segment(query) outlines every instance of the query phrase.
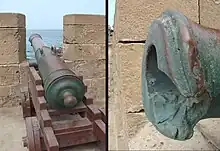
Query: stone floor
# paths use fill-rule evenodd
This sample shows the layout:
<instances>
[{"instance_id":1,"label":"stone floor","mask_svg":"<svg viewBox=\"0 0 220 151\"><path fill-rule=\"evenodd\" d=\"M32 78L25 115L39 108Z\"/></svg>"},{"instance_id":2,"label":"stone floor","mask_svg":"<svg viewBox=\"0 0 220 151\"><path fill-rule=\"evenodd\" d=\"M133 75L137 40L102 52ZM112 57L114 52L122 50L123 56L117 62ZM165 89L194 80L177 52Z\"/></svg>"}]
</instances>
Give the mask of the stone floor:
<instances>
[{"instance_id":1,"label":"stone floor","mask_svg":"<svg viewBox=\"0 0 220 151\"><path fill-rule=\"evenodd\" d=\"M139 129L137 133L130 139L129 144L129 149L132 150L215 150L216 148L209 143L208 142L203 136L200 131L199 132L196 126L195 131L195 132L193 136L190 140L182 141L173 140L166 137L159 133L151 123L146 120L146 122L143 128ZM142 114L143 118L145 115L144 113L136 113L138 114Z\"/></svg>"},{"instance_id":2,"label":"stone floor","mask_svg":"<svg viewBox=\"0 0 220 151\"><path fill-rule=\"evenodd\" d=\"M27 151L27 149L23 147L22 138L22 137L26 135L26 131L24 121L22 115L22 111L20 107L13 107L11 108L1 108L0 111L0 131L1 129L0 136L0 145L1 151Z\"/></svg>"},{"instance_id":3,"label":"stone floor","mask_svg":"<svg viewBox=\"0 0 220 151\"><path fill-rule=\"evenodd\" d=\"M157 131L152 125L145 117L144 113L133 113L136 114L131 117L137 116L141 120L145 119L144 125L142 121L140 126L137 126L138 122L133 121L137 124L136 129L133 125L134 129L129 141L128 145L130 150L215 150L217 149L206 140L203 136L199 130L195 127L195 133L192 139L185 141L176 141L165 137ZM0 151L27 151L27 149L23 147L22 141L22 137L26 135L25 124L22 116L22 112L20 107L15 107L11 108L0 108L0 127L1 131L0 136ZM219 135L219 130L220 120L216 119L207 119L199 122L200 128L202 127L204 131L205 131L211 136L207 139L212 139L217 147L216 141L218 143L220 139ZM73 149L68 149L68 151L90 151L94 151L98 150L94 144L87 144L89 145L76 147ZM115 145L114 137L112 133L110 133L109 140L111 140L109 145L110 149L116 149L114 145ZM113 123L118 121L112 120L111 124L115 124ZM114 114L114 110L111 110L111 115Z\"/></svg>"},{"instance_id":4,"label":"stone floor","mask_svg":"<svg viewBox=\"0 0 220 151\"><path fill-rule=\"evenodd\" d=\"M0 108L0 133L0 151L28 151L28 149L23 147L22 138L24 136L26 136L26 129L22 114L22 110L21 107L14 107L10 108ZM62 151L100 151L100 150L95 143L89 143L91 144L77 146L73 148L65 149Z\"/></svg>"}]
</instances>

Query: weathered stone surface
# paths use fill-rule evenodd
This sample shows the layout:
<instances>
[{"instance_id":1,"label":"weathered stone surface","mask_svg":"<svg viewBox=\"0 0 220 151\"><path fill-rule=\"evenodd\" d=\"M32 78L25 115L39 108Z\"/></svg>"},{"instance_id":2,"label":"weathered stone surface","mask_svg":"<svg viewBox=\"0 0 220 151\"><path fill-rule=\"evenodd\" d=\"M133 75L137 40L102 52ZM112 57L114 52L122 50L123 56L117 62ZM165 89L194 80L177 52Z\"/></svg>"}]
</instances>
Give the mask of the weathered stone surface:
<instances>
[{"instance_id":1,"label":"weathered stone surface","mask_svg":"<svg viewBox=\"0 0 220 151\"><path fill-rule=\"evenodd\" d=\"M29 65L27 61L23 61L23 62L19 64L20 74L20 83L24 88L24 86L28 86L29 76L28 77L29 73Z\"/></svg>"},{"instance_id":2,"label":"weathered stone surface","mask_svg":"<svg viewBox=\"0 0 220 151\"><path fill-rule=\"evenodd\" d=\"M141 110L143 107L141 97L141 70L142 56L144 49L144 44L117 44L115 50L117 53L118 63L120 67L118 70L119 74L119 78L121 81L120 89L121 93L121 98L124 99L119 101L125 101L125 105L126 111L124 112L133 112Z\"/></svg>"},{"instance_id":3,"label":"weathered stone surface","mask_svg":"<svg viewBox=\"0 0 220 151\"><path fill-rule=\"evenodd\" d=\"M85 24L100 25L105 25L105 16L103 15L95 15L79 14L70 14L63 16L63 24L66 25L75 25L79 24L77 25Z\"/></svg>"},{"instance_id":4,"label":"weathered stone surface","mask_svg":"<svg viewBox=\"0 0 220 151\"><path fill-rule=\"evenodd\" d=\"M200 0L200 23L205 26L218 29L220 28L220 24L219 19L220 15L219 6L219 1L217 0Z\"/></svg>"},{"instance_id":5,"label":"weathered stone surface","mask_svg":"<svg viewBox=\"0 0 220 151\"><path fill-rule=\"evenodd\" d=\"M86 94L86 97L89 98L93 98L94 100L94 104L98 106L99 107L104 107L105 105L106 96L105 98L106 93L105 95L106 89L106 79L104 78L97 78L99 79L94 78L92 79L85 79L84 81L87 86L88 86L88 90Z\"/></svg>"},{"instance_id":6,"label":"weathered stone surface","mask_svg":"<svg viewBox=\"0 0 220 151\"><path fill-rule=\"evenodd\" d=\"M23 95L20 91L20 85L15 85L17 86L0 86L0 108L3 107L7 107L18 106L24 99L24 93Z\"/></svg>"},{"instance_id":7,"label":"weathered stone surface","mask_svg":"<svg viewBox=\"0 0 220 151\"><path fill-rule=\"evenodd\" d=\"M214 145L218 148L220 148L219 142L220 140L220 136L218 135L220 132L219 127L220 123L220 119L218 118L211 118L209 119L205 119L200 121L196 126L197 129L203 134L206 139L207 139Z\"/></svg>"},{"instance_id":8,"label":"weathered stone surface","mask_svg":"<svg viewBox=\"0 0 220 151\"><path fill-rule=\"evenodd\" d=\"M124 39L135 40L139 41L140 40L146 40L146 38L149 26L154 19L158 17L161 13L162 12L167 9L175 9L182 12L183 13L188 17L194 21L198 22L199 21L198 6L198 0L189 1L177 0L161 0L157 1L153 0L148 1L144 0L117 0L116 3L116 11L114 25L114 30L117 42L118 41ZM210 7L210 12L214 9Z\"/></svg>"},{"instance_id":9,"label":"weathered stone surface","mask_svg":"<svg viewBox=\"0 0 220 151\"><path fill-rule=\"evenodd\" d=\"M105 77L105 64L106 60L104 59L100 59L98 60L82 60L70 61L66 61L66 62L68 66L72 71L76 73L76 75L80 75L84 77L82 78L89 79L96 78L100 78Z\"/></svg>"},{"instance_id":10,"label":"weathered stone surface","mask_svg":"<svg viewBox=\"0 0 220 151\"><path fill-rule=\"evenodd\" d=\"M6 28L4 27L9 28L7 27L16 28L25 28L26 26L25 19L25 15L17 13L0 13L0 28Z\"/></svg>"},{"instance_id":11,"label":"weathered stone surface","mask_svg":"<svg viewBox=\"0 0 220 151\"><path fill-rule=\"evenodd\" d=\"M0 65L0 86L16 85L20 83L20 73L19 66L18 64L15 64L11 65Z\"/></svg>"},{"instance_id":12,"label":"weathered stone surface","mask_svg":"<svg viewBox=\"0 0 220 151\"><path fill-rule=\"evenodd\" d=\"M19 63L25 60L26 56L25 49L26 51L26 31L25 29L13 28L0 28L0 64L8 64Z\"/></svg>"},{"instance_id":13,"label":"weathered stone surface","mask_svg":"<svg viewBox=\"0 0 220 151\"><path fill-rule=\"evenodd\" d=\"M141 113L127 113L127 119L128 127L127 132L128 130L128 135L129 139L133 138L140 130L141 129L144 127L147 121L147 120L146 116L144 112L139 112Z\"/></svg>"},{"instance_id":14,"label":"weathered stone surface","mask_svg":"<svg viewBox=\"0 0 220 151\"><path fill-rule=\"evenodd\" d=\"M212 150L214 151L215 150L209 143L201 134L198 130L198 129L195 128L195 135L189 140L183 141L179 141L171 139L168 138L159 133L156 129L150 122L146 120L146 123L144 127L138 130L138 132L129 142L129 150L183 150L181 151L190 150Z\"/></svg>"},{"instance_id":15,"label":"weathered stone surface","mask_svg":"<svg viewBox=\"0 0 220 151\"><path fill-rule=\"evenodd\" d=\"M101 44L105 43L105 35L106 37L105 30L105 25L64 25L63 30L64 28L63 35L63 42L69 44L87 44Z\"/></svg>"},{"instance_id":16,"label":"weathered stone surface","mask_svg":"<svg viewBox=\"0 0 220 151\"><path fill-rule=\"evenodd\" d=\"M22 108L19 106L15 107L11 107L11 108L4 107L6 108L0 108L0 123L2 123L0 126L1 131L0 136L1 147L1 151L28 151L28 149L24 147L23 148L22 140L22 136L23 138L26 134L26 128L24 119L22 113Z\"/></svg>"},{"instance_id":17,"label":"weathered stone surface","mask_svg":"<svg viewBox=\"0 0 220 151\"><path fill-rule=\"evenodd\" d=\"M76 60L90 60L103 59L107 58L105 57L105 53L106 47L105 49L105 44L64 44L63 47L64 47L63 54L63 58L66 59L73 61Z\"/></svg>"}]
</instances>

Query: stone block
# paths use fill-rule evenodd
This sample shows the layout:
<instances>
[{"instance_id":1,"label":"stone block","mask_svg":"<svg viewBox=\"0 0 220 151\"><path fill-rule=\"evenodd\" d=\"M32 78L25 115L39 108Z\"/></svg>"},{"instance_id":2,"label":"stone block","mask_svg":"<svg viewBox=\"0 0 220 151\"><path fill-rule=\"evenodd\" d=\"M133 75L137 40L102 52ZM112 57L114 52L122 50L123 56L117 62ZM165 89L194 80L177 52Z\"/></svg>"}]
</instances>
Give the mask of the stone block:
<instances>
[{"instance_id":1,"label":"stone block","mask_svg":"<svg viewBox=\"0 0 220 151\"><path fill-rule=\"evenodd\" d=\"M199 12L198 0L185 1L181 0L156 0L158 1L152 0L117 0L116 3L116 9L114 25L114 30L116 38L117 41L126 39L127 40L131 40L135 41L146 40L148 29L153 20L157 18L161 13L168 9L175 9L182 12L183 13L188 17L194 21L197 22L199 21L199 16L198 12ZM212 9L209 10L212 11Z\"/></svg>"},{"instance_id":2,"label":"stone block","mask_svg":"<svg viewBox=\"0 0 220 151\"><path fill-rule=\"evenodd\" d=\"M25 29L13 28L0 28L0 64L7 64L20 63L26 59L26 52L25 54L26 46L26 31Z\"/></svg>"},{"instance_id":3,"label":"stone block","mask_svg":"<svg viewBox=\"0 0 220 151\"><path fill-rule=\"evenodd\" d=\"M76 60L90 60L101 59L105 59L105 53L106 47L105 49L105 44L63 44L63 58L66 59L73 61Z\"/></svg>"},{"instance_id":4,"label":"stone block","mask_svg":"<svg viewBox=\"0 0 220 151\"><path fill-rule=\"evenodd\" d=\"M25 15L17 13L0 13L0 28L25 28L26 26Z\"/></svg>"},{"instance_id":5,"label":"stone block","mask_svg":"<svg viewBox=\"0 0 220 151\"><path fill-rule=\"evenodd\" d=\"M64 61L66 62L68 67L75 73L79 76L83 76L84 80L85 79L100 78L105 77L105 65L106 60L104 59L101 59L97 60L84 60L68 61Z\"/></svg>"},{"instance_id":6,"label":"stone block","mask_svg":"<svg viewBox=\"0 0 220 151\"><path fill-rule=\"evenodd\" d=\"M20 83L20 71L19 66L18 64L15 64L11 65L0 65L0 86L16 85Z\"/></svg>"},{"instance_id":7,"label":"stone block","mask_svg":"<svg viewBox=\"0 0 220 151\"><path fill-rule=\"evenodd\" d=\"M211 143L218 148L220 147L219 143L220 139L220 136L218 135L220 131L219 129L220 119L218 118L210 118L208 119L204 119L200 121L199 122L196 126L197 129L202 133L205 138L209 140L210 144Z\"/></svg>"},{"instance_id":8,"label":"stone block","mask_svg":"<svg viewBox=\"0 0 220 151\"><path fill-rule=\"evenodd\" d=\"M119 66L117 73L119 74L117 78L119 80L120 84L117 89L120 90L120 99L122 99L117 101L125 101L125 111L126 113L131 112L135 112L139 111L143 108L141 96L141 71L142 57L144 50L144 44L117 44L115 49L117 57L117 66ZM115 78L117 77L112 77Z\"/></svg>"},{"instance_id":9,"label":"stone block","mask_svg":"<svg viewBox=\"0 0 220 151\"><path fill-rule=\"evenodd\" d=\"M28 62L27 61L23 61L23 62L19 64L19 66L20 72L19 70L20 74L20 83L22 87L28 86L29 76L29 71L30 71Z\"/></svg>"},{"instance_id":10,"label":"stone block","mask_svg":"<svg viewBox=\"0 0 220 151\"><path fill-rule=\"evenodd\" d=\"M64 25L63 28L63 42L69 44L104 44L105 42L105 35L106 37L105 30L105 25Z\"/></svg>"},{"instance_id":11,"label":"stone block","mask_svg":"<svg viewBox=\"0 0 220 151\"><path fill-rule=\"evenodd\" d=\"M219 29L220 27L219 17L220 17L219 5L219 1L217 0L200 0L200 21L201 25L207 26L207 27Z\"/></svg>"},{"instance_id":12,"label":"stone block","mask_svg":"<svg viewBox=\"0 0 220 151\"><path fill-rule=\"evenodd\" d=\"M20 92L20 85L17 85L13 86L0 86L0 108L3 107L8 107L17 106L25 99L24 96L25 95Z\"/></svg>"},{"instance_id":13,"label":"stone block","mask_svg":"<svg viewBox=\"0 0 220 151\"><path fill-rule=\"evenodd\" d=\"M104 78L94 78L92 79L86 79L84 80L88 87L88 92L87 90L86 97L89 98L93 98L94 100L94 104L99 107L103 107L105 106L106 94L105 95L106 91L106 79Z\"/></svg>"},{"instance_id":14,"label":"stone block","mask_svg":"<svg viewBox=\"0 0 220 151\"><path fill-rule=\"evenodd\" d=\"M63 24L66 25L81 25L85 24L100 25L105 25L105 16L103 15L95 15L79 14L67 14L69 15L65 15L63 18Z\"/></svg>"}]
</instances>

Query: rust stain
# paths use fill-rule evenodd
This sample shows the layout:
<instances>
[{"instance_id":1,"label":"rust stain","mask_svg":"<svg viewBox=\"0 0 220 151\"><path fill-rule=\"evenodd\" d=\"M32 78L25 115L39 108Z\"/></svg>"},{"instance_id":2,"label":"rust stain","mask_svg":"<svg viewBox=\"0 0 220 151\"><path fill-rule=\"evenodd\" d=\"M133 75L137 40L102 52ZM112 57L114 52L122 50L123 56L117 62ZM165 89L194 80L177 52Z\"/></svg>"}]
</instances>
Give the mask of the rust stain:
<instances>
[{"instance_id":1,"label":"rust stain","mask_svg":"<svg viewBox=\"0 0 220 151\"><path fill-rule=\"evenodd\" d=\"M201 65L199 59L199 55L198 50L196 46L197 46L197 42L192 39L191 38L188 42L189 46L188 54L189 58L189 62L191 71L194 75L196 80L197 88L197 92L201 91L201 90L205 85L204 80L204 76L202 74L200 68L201 70ZM194 69L200 70L198 74L196 73L194 73Z\"/></svg>"},{"instance_id":2,"label":"rust stain","mask_svg":"<svg viewBox=\"0 0 220 151\"><path fill-rule=\"evenodd\" d=\"M199 59L199 53L197 47L197 41L193 40L191 36L187 27L188 26L182 25L180 29L181 36L183 41L187 43L189 45L188 54L190 69L194 76L196 80L197 90L197 92L200 92L205 85L204 81L204 77L202 73L201 72L201 65ZM192 28L192 26L193 22L190 22ZM198 24L194 24L197 26L197 25L199 26ZM196 69L196 74L195 72Z\"/></svg>"}]
</instances>

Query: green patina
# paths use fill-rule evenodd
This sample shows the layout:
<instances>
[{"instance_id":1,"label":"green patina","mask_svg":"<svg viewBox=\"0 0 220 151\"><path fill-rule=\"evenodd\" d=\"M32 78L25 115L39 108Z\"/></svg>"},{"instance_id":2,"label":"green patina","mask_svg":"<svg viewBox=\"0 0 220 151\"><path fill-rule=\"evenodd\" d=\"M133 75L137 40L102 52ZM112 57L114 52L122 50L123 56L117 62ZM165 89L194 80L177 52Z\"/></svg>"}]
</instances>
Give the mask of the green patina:
<instances>
[{"instance_id":1,"label":"green patina","mask_svg":"<svg viewBox=\"0 0 220 151\"><path fill-rule=\"evenodd\" d=\"M39 72L44 84L45 96L46 100L50 107L58 109L71 107L75 107L79 102L83 101L86 91L85 86L82 80L77 77L71 70L67 68L66 64L57 56L53 53L51 48L46 46L43 42L41 36L37 34L32 34L34 35L31 35L29 40L35 52L35 55L38 66ZM64 93L67 92L71 98L70 103L64 103L65 97Z\"/></svg>"},{"instance_id":2,"label":"green patina","mask_svg":"<svg viewBox=\"0 0 220 151\"><path fill-rule=\"evenodd\" d=\"M193 134L193 129L197 122L203 118L220 116L215 105L213 108L213 102L216 103L220 90L220 76L218 76L220 72L220 58L218 60L220 44L220 40L217 30L211 29L207 29L190 21L182 13L175 11L166 11L156 20L151 25L145 47L142 64L142 94L145 111L149 119L161 133L173 139L184 140L191 138Z\"/></svg>"}]
</instances>

